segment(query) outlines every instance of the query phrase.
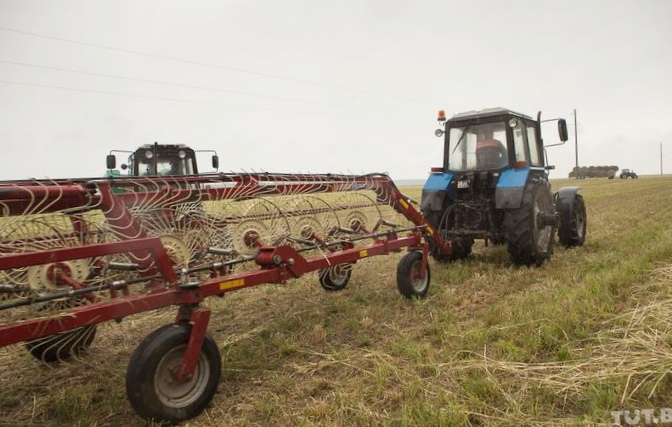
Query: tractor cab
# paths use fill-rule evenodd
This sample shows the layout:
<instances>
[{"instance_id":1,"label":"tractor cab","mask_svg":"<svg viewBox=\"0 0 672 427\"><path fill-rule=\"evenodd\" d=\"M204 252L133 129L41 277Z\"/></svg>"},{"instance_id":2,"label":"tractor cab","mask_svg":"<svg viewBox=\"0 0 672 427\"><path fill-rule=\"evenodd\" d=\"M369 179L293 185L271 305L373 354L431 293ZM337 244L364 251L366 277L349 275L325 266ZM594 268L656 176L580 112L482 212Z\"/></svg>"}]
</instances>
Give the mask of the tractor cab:
<instances>
[{"instance_id":1,"label":"tractor cab","mask_svg":"<svg viewBox=\"0 0 672 427\"><path fill-rule=\"evenodd\" d=\"M219 165L217 154L213 150L197 151L183 144L161 144L155 143L141 146L133 152L114 150L107 156L107 167L109 176L117 176L122 175L116 169L116 157L114 153L129 153L127 163L121 164L120 168L127 171L127 176L171 176L194 175L199 173L197 157L197 153L211 153L212 168L216 171Z\"/></svg>"},{"instance_id":2,"label":"tractor cab","mask_svg":"<svg viewBox=\"0 0 672 427\"><path fill-rule=\"evenodd\" d=\"M473 111L457 114L447 121L443 112L439 112L439 120L446 128L437 130L437 136L444 136L444 147L443 170L457 174L487 171L501 171L511 168L526 168L530 167L543 170L546 166L543 145L540 132L540 120L536 120L526 115L502 108L494 108L480 111ZM566 141L566 123L562 119L558 129L563 128Z\"/></svg>"}]
</instances>

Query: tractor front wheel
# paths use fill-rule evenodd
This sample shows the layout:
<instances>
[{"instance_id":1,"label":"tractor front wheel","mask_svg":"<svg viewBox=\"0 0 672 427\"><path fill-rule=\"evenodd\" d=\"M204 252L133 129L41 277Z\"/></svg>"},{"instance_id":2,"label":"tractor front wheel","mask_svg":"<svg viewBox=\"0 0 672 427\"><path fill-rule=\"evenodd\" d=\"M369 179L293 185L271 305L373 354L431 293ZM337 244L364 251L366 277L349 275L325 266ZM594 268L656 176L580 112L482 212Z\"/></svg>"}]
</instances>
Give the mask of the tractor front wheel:
<instances>
[{"instance_id":1,"label":"tractor front wheel","mask_svg":"<svg viewBox=\"0 0 672 427\"><path fill-rule=\"evenodd\" d=\"M149 421L161 423L178 423L192 418L202 412L212 399L219 383L221 368L221 358L219 350L213 339L206 334L196 367L191 378L185 381L179 381L177 375L182 365L191 331L191 325L184 323L163 326L152 333L137 347L129 363L126 378L126 392L131 405L140 416Z\"/></svg>"},{"instance_id":2,"label":"tractor front wheel","mask_svg":"<svg viewBox=\"0 0 672 427\"><path fill-rule=\"evenodd\" d=\"M514 263L518 265L540 265L552 255L555 227L555 209L551 192L547 183L541 180L533 180L525 187L521 208L508 210L505 215L504 224L507 249Z\"/></svg>"},{"instance_id":3,"label":"tractor front wheel","mask_svg":"<svg viewBox=\"0 0 672 427\"><path fill-rule=\"evenodd\" d=\"M413 251L405 254L401 259L397 268L397 285L400 292L403 296L410 299L415 298L423 298L428 294L430 279L430 269L429 265L426 261L424 273L421 269L423 254L419 251Z\"/></svg>"}]
</instances>

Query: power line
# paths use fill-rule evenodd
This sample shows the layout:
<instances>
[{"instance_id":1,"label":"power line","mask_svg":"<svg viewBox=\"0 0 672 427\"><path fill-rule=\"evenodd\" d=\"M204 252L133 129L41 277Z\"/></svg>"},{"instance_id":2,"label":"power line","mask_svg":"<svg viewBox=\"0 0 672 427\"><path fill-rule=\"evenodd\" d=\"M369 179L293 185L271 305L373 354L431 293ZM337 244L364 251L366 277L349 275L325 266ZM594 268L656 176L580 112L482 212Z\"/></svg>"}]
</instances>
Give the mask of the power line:
<instances>
[{"instance_id":1,"label":"power line","mask_svg":"<svg viewBox=\"0 0 672 427\"><path fill-rule=\"evenodd\" d=\"M416 122L411 120L383 118L379 117L373 117L351 116L340 114L324 113L313 111L308 112L288 109L284 109L260 106L255 106L240 104L229 104L217 102L165 97L132 94L110 91L106 91L90 89L84 89L53 85L40 84L24 82L20 82L0 79L0 83L24 86L53 89L77 92L129 97L136 98L166 101L199 104L225 107L272 111L305 115L312 115L353 119L373 120L399 122Z\"/></svg>"},{"instance_id":2,"label":"power line","mask_svg":"<svg viewBox=\"0 0 672 427\"><path fill-rule=\"evenodd\" d=\"M342 108L346 108L350 110L356 110L389 114L390 112L380 110L363 108L342 104L312 101L298 98L275 96L242 91L237 91L225 89L200 86L137 78L104 73L91 72L58 67L48 66L5 60L0 60L0 63L10 64L18 66L64 72L123 80L160 85L183 88L225 93L255 97L293 102Z\"/></svg>"},{"instance_id":3,"label":"power line","mask_svg":"<svg viewBox=\"0 0 672 427\"><path fill-rule=\"evenodd\" d=\"M174 57L149 53L80 41L65 38L18 30L0 26L0 30L10 32L67 43L91 47L151 58L164 60L211 68L232 72L282 80L316 86L322 86L351 92L364 93L381 97L392 98L396 97L389 94L385 94L377 92L353 88L339 85L324 83L308 80L243 69ZM425 101L404 97L404 99L427 104Z\"/></svg>"}]
</instances>

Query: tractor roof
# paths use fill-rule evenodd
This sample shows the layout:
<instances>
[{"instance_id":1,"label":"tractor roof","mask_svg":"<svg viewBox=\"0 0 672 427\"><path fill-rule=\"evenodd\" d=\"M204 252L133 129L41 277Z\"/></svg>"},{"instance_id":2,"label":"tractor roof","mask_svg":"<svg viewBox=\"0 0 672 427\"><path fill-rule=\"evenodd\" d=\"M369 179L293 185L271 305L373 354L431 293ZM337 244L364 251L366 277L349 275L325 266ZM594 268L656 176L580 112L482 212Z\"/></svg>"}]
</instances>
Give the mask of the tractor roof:
<instances>
[{"instance_id":1,"label":"tractor roof","mask_svg":"<svg viewBox=\"0 0 672 427\"><path fill-rule=\"evenodd\" d=\"M459 120L466 119L483 118L495 116L506 115L511 115L523 118L532 120L532 118L524 114L516 112L515 111L500 107L491 108L480 110L473 110L456 114L452 116L451 120Z\"/></svg>"},{"instance_id":2,"label":"tractor roof","mask_svg":"<svg viewBox=\"0 0 672 427\"><path fill-rule=\"evenodd\" d=\"M186 149L190 149L190 147L185 144L156 144L156 146L164 148L173 148L178 149L176 148ZM155 144L145 144L141 146L138 148L145 149L151 148L155 146Z\"/></svg>"}]
</instances>

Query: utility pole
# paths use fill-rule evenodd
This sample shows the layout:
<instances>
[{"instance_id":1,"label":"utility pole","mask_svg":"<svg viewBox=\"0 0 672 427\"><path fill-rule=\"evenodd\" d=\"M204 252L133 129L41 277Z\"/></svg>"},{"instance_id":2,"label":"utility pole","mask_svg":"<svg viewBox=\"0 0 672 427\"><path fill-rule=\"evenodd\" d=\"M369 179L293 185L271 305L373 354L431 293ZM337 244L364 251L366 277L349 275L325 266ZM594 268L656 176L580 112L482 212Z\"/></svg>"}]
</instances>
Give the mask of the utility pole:
<instances>
[{"instance_id":1,"label":"utility pole","mask_svg":"<svg viewBox=\"0 0 672 427\"><path fill-rule=\"evenodd\" d=\"M663 155L662 146L662 142L660 142L660 171L661 177L663 174Z\"/></svg>"},{"instance_id":2,"label":"utility pole","mask_svg":"<svg viewBox=\"0 0 672 427\"><path fill-rule=\"evenodd\" d=\"M576 109L574 109L574 125L575 133L574 131L575 141L575 163L576 179L579 179L579 171L578 152L578 137L577 139L578 131L578 125L576 113Z\"/></svg>"}]
</instances>

